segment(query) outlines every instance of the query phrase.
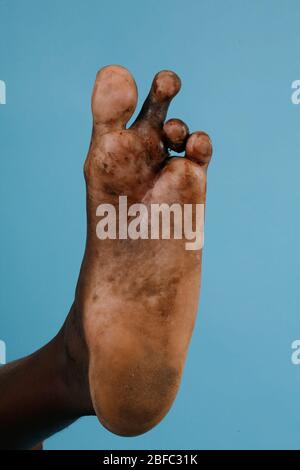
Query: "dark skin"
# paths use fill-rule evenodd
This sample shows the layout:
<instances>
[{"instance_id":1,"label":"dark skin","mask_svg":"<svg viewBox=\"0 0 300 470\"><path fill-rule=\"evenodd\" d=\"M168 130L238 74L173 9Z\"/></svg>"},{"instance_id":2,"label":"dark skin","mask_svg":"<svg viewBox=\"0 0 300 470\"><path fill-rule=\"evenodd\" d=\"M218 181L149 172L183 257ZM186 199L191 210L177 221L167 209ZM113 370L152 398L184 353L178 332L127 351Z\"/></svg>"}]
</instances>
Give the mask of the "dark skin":
<instances>
[{"instance_id":1,"label":"dark skin","mask_svg":"<svg viewBox=\"0 0 300 470\"><path fill-rule=\"evenodd\" d=\"M137 100L137 89L131 74L121 66L108 66L98 71L92 99L93 129L91 142L84 168L87 190L87 241L73 305L61 330L51 342L30 356L0 368L0 445L4 448L32 448L41 441L68 425L81 416L95 414L106 428L119 435L132 436L144 433L160 422L172 405L177 392L196 315L200 283L202 250L190 251L185 250L185 240L99 240L95 233L97 224L96 209L100 203L109 203L117 207L119 195L127 195L129 204L141 202L147 205L154 203L205 204L207 167L212 153L210 138L203 132L189 133L187 126L179 118L164 122L170 102L180 89L180 80L174 72L163 71L155 76L150 92L138 117L129 130L125 126L134 111ZM185 158L170 158L168 149L185 152Z\"/></svg>"},{"instance_id":2,"label":"dark skin","mask_svg":"<svg viewBox=\"0 0 300 470\"><path fill-rule=\"evenodd\" d=\"M66 347L64 343L64 327L53 340L42 348L31 355L1 367L0 372L1 397L0 404L0 445L2 449L27 449L37 446L39 449L39 442L67 426L83 415L94 414L91 402L85 405L82 399L81 386L76 380L77 372L73 370L72 362L66 353Z\"/></svg>"}]
</instances>

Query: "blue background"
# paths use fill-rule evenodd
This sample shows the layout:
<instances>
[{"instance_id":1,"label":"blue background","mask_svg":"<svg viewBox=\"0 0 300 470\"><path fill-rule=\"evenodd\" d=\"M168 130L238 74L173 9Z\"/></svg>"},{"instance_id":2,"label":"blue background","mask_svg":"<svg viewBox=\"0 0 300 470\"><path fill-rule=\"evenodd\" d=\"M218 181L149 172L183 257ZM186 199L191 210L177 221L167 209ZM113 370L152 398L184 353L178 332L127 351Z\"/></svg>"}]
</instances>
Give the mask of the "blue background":
<instances>
[{"instance_id":1,"label":"blue background","mask_svg":"<svg viewBox=\"0 0 300 470\"><path fill-rule=\"evenodd\" d=\"M99 426L95 417L84 418L46 441L46 449L180 449L300 448L299 407L300 367L291 364L291 342L300 337L299 241L299 129L300 107L291 103L291 82L300 78L299 53L300 1L226 0L101 1L97 0L0 0L0 77L7 85L7 104L0 106L0 203L1 210L0 338L6 342L8 361L28 354L48 341L59 329L71 304L84 246L85 232L85 194L82 167L89 143L91 127L90 94L97 69L109 63L119 63L129 68L135 77L139 88L139 105L145 97L154 74L161 69L172 68L182 77L183 87L168 116L185 119L192 130L203 129L211 134L214 144L214 159L209 171L209 178L202 290L200 310L179 395L170 413L158 427L145 435L135 438L118 438Z\"/></svg>"}]
</instances>

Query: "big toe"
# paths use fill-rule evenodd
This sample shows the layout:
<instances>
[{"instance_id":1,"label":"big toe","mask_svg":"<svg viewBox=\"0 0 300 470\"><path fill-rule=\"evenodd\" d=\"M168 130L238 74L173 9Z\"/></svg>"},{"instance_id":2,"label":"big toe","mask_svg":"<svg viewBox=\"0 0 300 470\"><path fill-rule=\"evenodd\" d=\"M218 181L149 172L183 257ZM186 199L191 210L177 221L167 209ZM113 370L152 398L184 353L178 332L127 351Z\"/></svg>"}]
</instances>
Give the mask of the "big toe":
<instances>
[{"instance_id":1,"label":"big toe","mask_svg":"<svg viewBox=\"0 0 300 470\"><path fill-rule=\"evenodd\" d=\"M94 126L99 132L103 133L112 130L123 129L135 110L137 102L137 89L136 84L130 72L125 68L119 65L109 65L99 70L96 77L92 99L92 109L94 121Z\"/></svg>"}]
</instances>

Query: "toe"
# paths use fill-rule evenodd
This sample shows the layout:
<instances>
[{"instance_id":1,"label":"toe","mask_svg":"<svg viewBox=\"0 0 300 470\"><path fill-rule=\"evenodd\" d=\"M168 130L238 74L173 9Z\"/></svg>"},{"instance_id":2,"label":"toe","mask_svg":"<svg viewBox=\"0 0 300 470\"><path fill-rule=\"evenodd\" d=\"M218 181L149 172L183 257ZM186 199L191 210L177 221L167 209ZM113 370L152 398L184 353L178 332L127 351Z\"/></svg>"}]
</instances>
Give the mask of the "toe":
<instances>
[{"instance_id":1,"label":"toe","mask_svg":"<svg viewBox=\"0 0 300 470\"><path fill-rule=\"evenodd\" d=\"M119 65L109 65L98 71L94 87L92 99L92 109L94 121L94 128L102 133L112 130L119 129L123 129L135 110L137 99L137 88L134 79L127 69Z\"/></svg>"},{"instance_id":2,"label":"toe","mask_svg":"<svg viewBox=\"0 0 300 470\"><path fill-rule=\"evenodd\" d=\"M187 125L179 119L170 119L165 123L163 127L164 135L167 147L177 152L181 152L185 149L185 144L189 134L189 130Z\"/></svg>"},{"instance_id":3,"label":"toe","mask_svg":"<svg viewBox=\"0 0 300 470\"><path fill-rule=\"evenodd\" d=\"M146 123L154 127L162 127L162 126L167 114L168 108L173 97L179 92L181 85L180 79L173 71L164 70L155 75L148 97L146 99L141 111L132 127L137 127Z\"/></svg>"},{"instance_id":4,"label":"toe","mask_svg":"<svg viewBox=\"0 0 300 470\"><path fill-rule=\"evenodd\" d=\"M201 165L207 166L211 158L212 154L212 144L210 139L208 135L204 132L197 131L193 133L188 139L186 145L186 154L185 156L189 159L194 161Z\"/></svg>"}]
</instances>

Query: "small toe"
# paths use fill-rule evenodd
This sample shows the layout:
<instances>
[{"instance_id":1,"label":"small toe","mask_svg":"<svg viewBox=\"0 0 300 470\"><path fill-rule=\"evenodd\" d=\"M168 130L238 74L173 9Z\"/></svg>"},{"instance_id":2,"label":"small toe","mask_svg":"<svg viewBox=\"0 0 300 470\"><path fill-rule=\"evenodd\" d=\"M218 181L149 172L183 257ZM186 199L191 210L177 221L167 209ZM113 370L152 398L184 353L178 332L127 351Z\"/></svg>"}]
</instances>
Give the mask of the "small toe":
<instances>
[{"instance_id":1,"label":"small toe","mask_svg":"<svg viewBox=\"0 0 300 470\"><path fill-rule=\"evenodd\" d=\"M208 135L204 132L198 131L191 134L186 143L186 154L185 156L189 159L194 161L201 165L208 165L212 155L212 144L210 139Z\"/></svg>"},{"instance_id":2,"label":"small toe","mask_svg":"<svg viewBox=\"0 0 300 470\"><path fill-rule=\"evenodd\" d=\"M188 127L182 120L173 118L169 120L165 123L163 127L164 135L167 147L177 152L182 152L185 148L185 144L189 134L189 130Z\"/></svg>"},{"instance_id":3,"label":"small toe","mask_svg":"<svg viewBox=\"0 0 300 470\"><path fill-rule=\"evenodd\" d=\"M119 65L109 65L98 71L94 87L92 99L92 109L94 121L94 127L102 133L112 130L123 129L135 110L137 102L137 88L134 79L127 69Z\"/></svg>"}]
</instances>

